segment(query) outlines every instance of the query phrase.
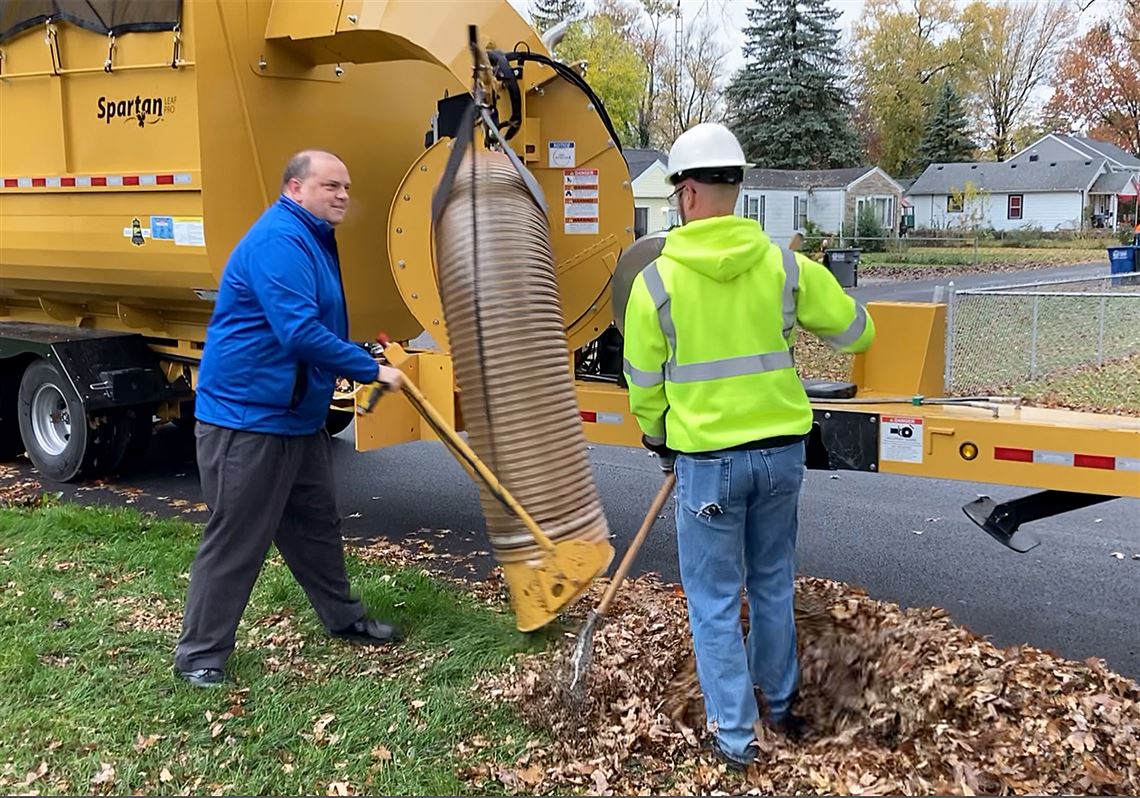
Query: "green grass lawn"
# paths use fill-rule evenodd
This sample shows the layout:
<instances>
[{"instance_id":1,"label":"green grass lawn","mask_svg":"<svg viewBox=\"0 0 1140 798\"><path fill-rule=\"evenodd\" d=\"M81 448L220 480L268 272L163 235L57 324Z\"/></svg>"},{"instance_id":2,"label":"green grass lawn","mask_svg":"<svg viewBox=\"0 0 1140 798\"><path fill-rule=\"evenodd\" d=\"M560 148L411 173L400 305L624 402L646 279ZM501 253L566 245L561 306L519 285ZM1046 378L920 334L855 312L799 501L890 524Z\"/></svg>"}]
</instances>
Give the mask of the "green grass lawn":
<instances>
[{"instance_id":1,"label":"green grass lawn","mask_svg":"<svg viewBox=\"0 0 1140 798\"><path fill-rule=\"evenodd\" d=\"M1069 246L1021 248L1005 247L980 247L976 250L972 247L913 247L885 252L863 252L860 256L860 273L873 274L883 267L913 267L918 268L951 266L978 267L1039 267L1058 266L1107 261L1107 251L1103 248L1094 249Z\"/></svg>"},{"instance_id":2,"label":"green grass lawn","mask_svg":"<svg viewBox=\"0 0 1140 798\"><path fill-rule=\"evenodd\" d=\"M404 644L386 649L356 647L327 638L291 574L276 555L266 564L239 632L237 651L230 661L234 684L215 690L192 689L172 676L171 658L199 527L156 519L135 512L59 505L33 509L0 509L0 692L0 793L295 794L462 794L472 790L455 775L466 763L456 747L478 752L481 761L514 761L534 736L509 710L489 704L469 688L476 676L504 668L517 653L543 649L551 632L522 635L515 630L512 616L412 569L400 570L349 554L353 584L373 613L399 621L409 637Z\"/></svg>"}]
</instances>

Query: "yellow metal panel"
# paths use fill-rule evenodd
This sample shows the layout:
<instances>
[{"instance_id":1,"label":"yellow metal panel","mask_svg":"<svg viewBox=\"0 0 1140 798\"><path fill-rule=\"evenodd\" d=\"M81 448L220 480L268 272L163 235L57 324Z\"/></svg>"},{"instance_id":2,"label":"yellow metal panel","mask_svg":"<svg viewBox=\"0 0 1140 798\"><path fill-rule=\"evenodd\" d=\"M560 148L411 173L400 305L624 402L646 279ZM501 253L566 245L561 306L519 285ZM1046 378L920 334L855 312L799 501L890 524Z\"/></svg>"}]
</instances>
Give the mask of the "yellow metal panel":
<instances>
[{"instance_id":1,"label":"yellow metal panel","mask_svg":"<svg viewBox=\"0 0 1140 798\"><path fill-rule=\"evenodd\" d=\"M935 406L916 407L894 404L830 405L822 401L815 407L839 412L853 411L921 419L922 433L922 463L900 462L880 458L879 472L896 474L1140 498L1140 471L1103 469L1039 462L1012 462L994 459L995 446L1071 455L1078 454L1140 460L1140 418L1036 408L1001 407L996 418L991 410L969 407ZM970 462L963 458L959 450L966 442L978 446L978 458Z\"/></svg>"},{"instance_id":2,"label":"yellow metal panel","mask_svg":"<svg viewBox=\"0 0 1140 798\"><path fill-rule=\"evenodd\" d=\"M909 396L913 395L938 396L943 393L946 305L925 303L871 302L866 306L876 328L875 340L868 352L855 357L852 380L858 385L861 393Z\"/></svg>"},{"instance_id":3,"label":"yellow metal panel","mask_svg":"<svg viewBox=\"0 0 1140 798\"><path fill-rule=\"evenodd\" d=\"M629 408L628 392L615 385L577 380L575 384L579 408L586 418L593 414L593 420L583 420L583 426L586 439L593 443L637 447L641 446L641 431Z\"/></svg>"},{"instance_id":4,"label":"yellow metal panel","mask_svg":"<svg viewBox=\"0 0 1140 798\"><path fill-rule=\"evenodd\" d=\"M265 39L284 38L301 39L332 35L336 32L338 20L341 16L341 0L273 0L265 30Z\"/></svg>"},{"instance_id":5,"label":"yellow metal panel","mask_svg":"<svg viewBox=\"0 0 1140 798\"><path fill-rule=\"evenodd\" d=\"M371 413L356 416L355 433L357 451L366 451L418 440L437 440L435 433L419 414L403 393L383 395ZM455 386L450 356L432 352L413 352L399 367L419 389L449 425L455 425ZM358 401L365 397L363 392L357 397Z\"/></svg>"}]
</instances>

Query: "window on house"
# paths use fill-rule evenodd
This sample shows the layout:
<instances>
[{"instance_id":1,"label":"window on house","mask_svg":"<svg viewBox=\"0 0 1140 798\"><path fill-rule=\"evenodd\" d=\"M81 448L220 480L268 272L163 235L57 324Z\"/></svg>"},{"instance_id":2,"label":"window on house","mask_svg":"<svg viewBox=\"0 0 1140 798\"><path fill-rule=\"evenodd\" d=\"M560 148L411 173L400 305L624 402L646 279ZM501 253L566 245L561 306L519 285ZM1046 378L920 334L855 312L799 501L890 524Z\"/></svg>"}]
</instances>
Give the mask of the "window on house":
<instances>
[{"instance_id":1,"label":"window on house","mask_svg":"<svg viewBox=\"0 0 1140 798\"><path fill-rule=\"evenodd\" d=\"M959 213L963 212L963 200L961 195L952 195L947 196L947 202L946 209L947 213Z\"/></svg>"},{"instance_id":2,"label":"window on house","mask_svg":"<svg viewBox=\"0 0 1140 798\"><path fill-rule=\"evenodd\" d=\"M1007 203L1007 218L1011 220L1018 220L1022 219L1023 211L1023 195L1009 195Z\"/></svg>"},{"instance_id":3,"label":"window on house","mask_svg":"<svg viewBox=\"0 0 1140 798\"><path fill-rule=\"evenodd\" d=\"M793 229L803 231L807 219L807 203L806 198L802 198L798 196L794 196L793 213Z\"/></svg>"},{"instance_id":4,"label":"window on house","mask_svg":"<svg viewBox=\"0 0 1140 798\"><path fill-rule=\"evenodd\" d=\"M764 195L754 195L746 197L745 202L744 217L755 220L763 227L765 222L765 199Z\"/></svg>"},{"instance_id":5,"label":"window on house","mask_svg":"<svg viewBox=\"0 0 1140 798\"><path fill-rule=\"evenodd\" d=\"M640 238L644 236L648 233L648 221L649 209L646 207L635 207L635 219L634 228L635 238Z\"/></svg>"}]
</instances>

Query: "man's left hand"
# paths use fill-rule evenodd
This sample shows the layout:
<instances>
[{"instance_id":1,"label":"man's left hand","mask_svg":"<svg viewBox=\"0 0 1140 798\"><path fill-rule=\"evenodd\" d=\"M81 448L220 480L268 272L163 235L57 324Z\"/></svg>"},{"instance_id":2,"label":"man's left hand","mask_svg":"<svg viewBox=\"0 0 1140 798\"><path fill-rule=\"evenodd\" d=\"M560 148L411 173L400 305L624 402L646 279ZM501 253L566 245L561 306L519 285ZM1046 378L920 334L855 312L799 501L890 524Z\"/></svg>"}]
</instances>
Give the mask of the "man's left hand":
<instances>
[{"instance_id":1,"label":"man's left hand","mask_svg":"<svg viewBox=\"0 0 1140 798\"><path fill-rule=\"evenodd\" d=\"M659 442L644 434L642 436L642 445L647 449L657 455L661 460L661 469L665 472L672 472L677 452L671 449L663 442Z\"/></svg>"}]
</instances>

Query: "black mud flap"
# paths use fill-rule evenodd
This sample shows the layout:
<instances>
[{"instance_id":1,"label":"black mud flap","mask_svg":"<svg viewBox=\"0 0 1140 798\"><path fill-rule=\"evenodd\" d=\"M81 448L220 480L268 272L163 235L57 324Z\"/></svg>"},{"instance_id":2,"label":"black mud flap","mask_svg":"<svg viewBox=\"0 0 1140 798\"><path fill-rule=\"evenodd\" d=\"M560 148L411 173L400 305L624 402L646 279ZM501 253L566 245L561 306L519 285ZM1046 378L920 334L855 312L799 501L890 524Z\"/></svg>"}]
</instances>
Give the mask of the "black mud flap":
<instances>
[{"instance_id":1,"label":"black mud flap","mask_svg":"<svg viewBox=\"0 0 1140 798\"><path fill-rule=\"evenodd\" d=\"M1109 501L1119 497L1065 491L1045 490L999 504L989 497L984 496L963 506L963 510L970 519L1001 544L1021 554L1036 547L1041 541L1034 535L1019 528L1023 524Z\"/></svg>"},{"instance_id":2,"label":"black mud flap","mask_svg":"<svg viewBox=\"0 0 1140 798\"><path fill-rule=\"evenodd\" d=\"M990 497L984 496L963 506L964 513L984 531L1004 546L1020 553L1025 553L1039 545L1040 540L1030 532L1019 530L1015 523L1010 530L1010 518L1007 512Z\"/></svg>"}]
</instances>

